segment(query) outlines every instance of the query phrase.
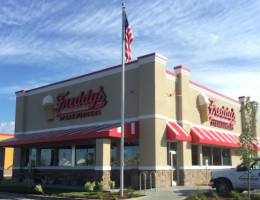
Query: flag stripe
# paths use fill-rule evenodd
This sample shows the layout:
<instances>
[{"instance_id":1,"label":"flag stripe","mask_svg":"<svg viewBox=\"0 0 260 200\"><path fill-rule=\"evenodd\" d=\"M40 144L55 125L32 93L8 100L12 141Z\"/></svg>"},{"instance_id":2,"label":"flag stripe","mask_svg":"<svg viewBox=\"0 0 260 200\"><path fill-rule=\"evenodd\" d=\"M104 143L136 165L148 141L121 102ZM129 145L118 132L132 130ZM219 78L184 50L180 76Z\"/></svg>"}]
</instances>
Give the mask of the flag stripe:
<instances>
[{"instance_id":1,"label":"flag stripe","mask_svg":"<svg viewBox=\"0 0 260 200\"><path fill-rule=\"evenodd\" d=\"M132 42L134 39L133 34L131 30L131 27L129 26L127 18L126 13L124 13L125 15L124 23L125 25L125 52L126 62L128 63L131 59L132 57L131 52L131 48L130 46Z\"/></svg>"}]
</instances>

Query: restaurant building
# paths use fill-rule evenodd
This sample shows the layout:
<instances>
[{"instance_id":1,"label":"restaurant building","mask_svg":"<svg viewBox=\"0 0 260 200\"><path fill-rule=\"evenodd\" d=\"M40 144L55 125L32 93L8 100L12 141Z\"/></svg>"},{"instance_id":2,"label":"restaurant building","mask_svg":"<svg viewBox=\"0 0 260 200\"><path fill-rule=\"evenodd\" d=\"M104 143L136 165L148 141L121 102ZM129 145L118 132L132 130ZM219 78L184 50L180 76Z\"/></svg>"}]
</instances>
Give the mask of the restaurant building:
<instances>
[{"instance_id":1,"label":"restaurant building","mask_svg":"<svg viewBox=\"0 0 260 200\"><path fill-rule=\"evenodd\" d=\"M206 163L208 163L209 174L211 170L235 167L241 159L237 152L239 137L242 131L241 108L246 97L241 97L238 101L207 88L190 80L190 70L183 66L174 67L173 72L166 70L167 57L153 53L126 64L125 109L125 127L124 162L125 186L139 187L139 174L145 172L148 181L151 172L156 172L157 187L164 187L172 185L197 185L206 184ZM29 177L43 184L63 184L82 185L87 181L114 180L119 186L120 166L120 138L121 67L120 65L92 73L30 90L24 90L16 92L16 112L15 137L0 143L0 147L14 147L13 176L22 180ZM257 141L260 142L259 123L257 118L254 145L260 151Z\"/></svg>"}]
</instances>

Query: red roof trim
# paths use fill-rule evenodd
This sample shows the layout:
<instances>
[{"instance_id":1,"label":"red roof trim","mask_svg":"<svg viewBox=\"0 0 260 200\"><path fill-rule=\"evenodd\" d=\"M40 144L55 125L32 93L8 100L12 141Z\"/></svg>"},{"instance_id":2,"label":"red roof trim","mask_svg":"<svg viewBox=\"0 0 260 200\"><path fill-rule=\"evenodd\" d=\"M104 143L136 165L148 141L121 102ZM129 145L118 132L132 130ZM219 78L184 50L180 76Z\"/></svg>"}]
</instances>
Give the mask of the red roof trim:
<instances>
[{"instance_id":1,"label":"red roof trim","mask_svg":"<svg viewBox=\"0 0 260 200\"><path fill-rule=\"evenodd\" d=\"M240 104L242 103L238 101L224 95L215 91L205 87L199 84L192 81L189 81L190 83L202 88L207 90L218 95L228 99L235 102L239 104Z\"/></svg>"},{"instance_id":2,"label":"red roof trim","mask_svg":"<svg viewBox=\"0 0 260 200\"><path fill-rule=\"evenodd\" d=\"M174 73L170 71L166 70L166 74L167 73L173 76L177 77L177 74Z\"/></svg>"},{"instance_id":3,"label":"red roof trim","mask_svg":"<svg viewBox=\"0 0 260 200\"><path fill-rule=\"evenodd\" d=\"M181 65L179 66L174 67L174 70L181 69L183 69L189 72L190 72L192 71L188 68Z\"/></svg>"}]
</instances>

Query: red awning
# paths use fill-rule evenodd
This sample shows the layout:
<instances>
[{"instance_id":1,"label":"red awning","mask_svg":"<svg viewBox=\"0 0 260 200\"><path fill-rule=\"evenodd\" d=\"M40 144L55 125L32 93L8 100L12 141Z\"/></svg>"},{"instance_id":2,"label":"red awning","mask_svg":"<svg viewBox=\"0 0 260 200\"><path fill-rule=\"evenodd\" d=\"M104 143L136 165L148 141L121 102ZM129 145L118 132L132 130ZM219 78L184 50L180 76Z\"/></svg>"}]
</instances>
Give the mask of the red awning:
<instances>
[{"instance_id":1,"label":"red awning","mask_svg":"<svg viewBox=\"0 0 260 200\"><path fill-rule=\"evenodd\" d=\"M91 139L104 138L121 138L121 132L120 123L112 123L110 124L105 124L93 126L76 128L67 129L54 131L37 132L28 134L23 134L17 135L13 138L1 141L0 142L0 147L14 147L19 146L30 145L52 143L66 142L79 141ZM139 139L139 122L131 122L125 125L124 138L131 139Z\"/></svg>"},{"instance_id":2,"label":"red awning","mask_svg":"<svg viewBox=\"0 0 260 200\"><path fill-rule=\"evenodd\" d=\"M202 128L192 126L194 127L191 127L192 142L195 143L213 144L214 145L232 147L239 147L238 142L239 142L239 138L238 135L233 134L210 129Z\"/></svg>"},{"instance_id":3,"label":"red awning","mask_svg":"<svg viewBox=\"0 0 260 200\"><path fill-rule=\"evenodd\" d=\"M191 141L191 137L190 134L187 133L181 126L174 122L167 122L167 140L178 140L187 141Z\"/></svg>"},{"instance_id":4,"label":"red awning","mask_svg":"<svg viewBox=\"0 0 260 200\"><path fill-rule=\"evenodd\" d=\"M220 146L235 147L240 147L240 145L238 145L239 139L239 135L237 134L224 132L217 130L208 129L204 128L196 127L193 126L191 129L192 141L194 143L198 143L211 144ZM253 144L254 148L260 151L260 146L256 140L253 140Z\"/></svg>"}]
</instances>

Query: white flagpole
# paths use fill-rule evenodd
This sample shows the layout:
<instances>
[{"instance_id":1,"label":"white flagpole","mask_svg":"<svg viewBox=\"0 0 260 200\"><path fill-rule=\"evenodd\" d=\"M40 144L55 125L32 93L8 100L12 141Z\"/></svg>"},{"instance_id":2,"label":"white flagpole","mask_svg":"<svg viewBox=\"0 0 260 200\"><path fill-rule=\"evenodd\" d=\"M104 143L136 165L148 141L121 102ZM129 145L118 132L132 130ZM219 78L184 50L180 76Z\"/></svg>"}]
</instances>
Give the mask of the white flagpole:
<instances>
[{"instance_id":1,"label":"white flagpole","mask_svg":"<svg viewBox=\"0 0 260 200\"><path fill-rule=\"evenodd\" d=\"M121 87L121 136L120 155L120 196L123 196L124 182L124 122L125 104L125 65L124 61L125 47L125 14L124 16L125 10L125 5L126 4L122 3L122 60Z\"/></svg>"}]
</instances>

